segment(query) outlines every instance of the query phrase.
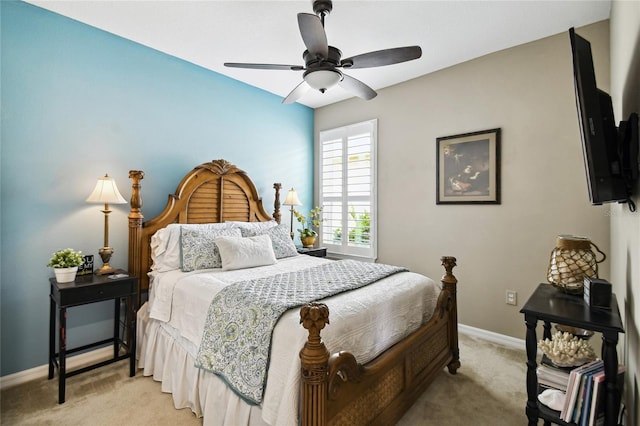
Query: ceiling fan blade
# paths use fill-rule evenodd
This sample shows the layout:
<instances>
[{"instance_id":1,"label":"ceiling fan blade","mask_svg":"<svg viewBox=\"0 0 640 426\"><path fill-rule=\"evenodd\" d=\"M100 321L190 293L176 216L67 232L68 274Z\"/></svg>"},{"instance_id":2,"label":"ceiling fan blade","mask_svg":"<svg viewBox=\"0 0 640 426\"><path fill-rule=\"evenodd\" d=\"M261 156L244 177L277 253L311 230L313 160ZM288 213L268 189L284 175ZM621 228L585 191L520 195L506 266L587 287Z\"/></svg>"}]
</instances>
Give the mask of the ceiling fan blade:
<instances>
[{"instance_id":1,"label":"ceiling fan blade","mask_svg":"<svg viewBox=\"0 0 640 426\"><path fill-rule=\"evenodd\" d=\"M351 92L357 96L361 98L366 100L370 100L376 97L377 93L371 88L364 83L356 79L345 74L343 74L343 79L337 84L341 87Z\"/></svg>"},{"instance_id":2,"label":"ceiling fan blade","mask_svg":"<svg viewBox=\"0 0 640 426\"><path fill-rule=\"evenodd\" d=\"M305 81L303 81L292 90L282 102L284 104L290 104L295 102L307 92L311 88Z\"/></svg>"},{"instance_id":3,"label":"ceiling fan blade","mask_svg":"<svg viewBox=\"0 0 640 426\"><path fill-rule=\"evenodd\" d=\"M328 58L328 43L325 31L321 21L319 17L315 15L306 13L298 13L298 22L301 35L307 50L312 54L324 58Z\"/></svg>"},{"instance_id":4,"label":"ceiling fan blade","mask_svg":"<svg viewBox=\"0 0 640 426\"><path fill-rule=\"evenodd\" d=\"M344 59L341 61L341 65L345 68L354 69L375 67L389 65L408 61L420 58L422 54L422 49L418 46L409 46L407 47L393 48L371 52Z\"/></svg>"},{"instance_id":5,"label":"ceiling fan blade","mask_svg":"<svg viewBox=\"0 0 640 426\"><path fill-rule=\"evenodd\" d=\"M228 67L237 68L257 69L270 70L290 70L297 71L304 70L304 67L299 65L291 65L269 64L243 63L224 63L224 66Z\"/></svg>"}]
</instances>

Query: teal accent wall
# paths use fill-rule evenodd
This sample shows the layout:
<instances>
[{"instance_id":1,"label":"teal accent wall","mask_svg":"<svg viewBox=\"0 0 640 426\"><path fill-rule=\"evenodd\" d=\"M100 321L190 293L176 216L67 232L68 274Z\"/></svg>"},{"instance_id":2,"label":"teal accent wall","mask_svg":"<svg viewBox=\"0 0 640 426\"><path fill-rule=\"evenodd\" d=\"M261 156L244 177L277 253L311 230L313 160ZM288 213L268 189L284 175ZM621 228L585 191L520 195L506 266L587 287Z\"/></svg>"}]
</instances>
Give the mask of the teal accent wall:
<instances>
[{"instance_id":1,"label":"teal accent wall","mask_svg":"<svg viewBox=\"0 0 640 426\"><path fill-rule=\"evenodd\" d=\"M273 182L283 183L283 201L288 187L295 187L306 207L313 201L313 110L299 104L283 106L280 97L100 30L23 2L1 1L0 5L1 25L1 83L0 200L1 376L47 364L48 343L49 279L54 272L45 266L54 250L70 247L96 256L96 264L102 264L96 252L103 244L103 217L101 206L84 202L100 177L107 173L115 179L125 199L131 196L130 169L145 171L142 183L143 213L148 220L159 214L182 176L198 164L223 157L246 171L254 181L269 213L273 212ZM69 309L68 316L68 347L73 347L110 337L113 305L108 302ZM128 204L111 206L110 245L116 249L111 264L125 269L127 265ZM289 214L285 207L282 220L288 224Z\"/></svg>"}]
</instances>

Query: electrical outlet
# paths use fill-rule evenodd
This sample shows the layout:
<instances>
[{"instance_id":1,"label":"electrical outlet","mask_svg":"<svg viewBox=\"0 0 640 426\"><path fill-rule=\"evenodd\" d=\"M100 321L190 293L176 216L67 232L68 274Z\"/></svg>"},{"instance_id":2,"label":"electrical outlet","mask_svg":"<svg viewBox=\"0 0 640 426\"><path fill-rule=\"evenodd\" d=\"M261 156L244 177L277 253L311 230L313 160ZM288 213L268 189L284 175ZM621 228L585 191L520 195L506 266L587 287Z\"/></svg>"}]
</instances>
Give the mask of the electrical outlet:
<instances>
[{"instance_id":1,"label":"electrical outlet","mask_svg":"<svg viewBox=\"0 0 640 426\"><path fill-rule=\"evenodd\" d=\"M506 298L505 303L511 305L517 305L517 292L513 290L506 290Z\"/></svg>"}]
</instances>

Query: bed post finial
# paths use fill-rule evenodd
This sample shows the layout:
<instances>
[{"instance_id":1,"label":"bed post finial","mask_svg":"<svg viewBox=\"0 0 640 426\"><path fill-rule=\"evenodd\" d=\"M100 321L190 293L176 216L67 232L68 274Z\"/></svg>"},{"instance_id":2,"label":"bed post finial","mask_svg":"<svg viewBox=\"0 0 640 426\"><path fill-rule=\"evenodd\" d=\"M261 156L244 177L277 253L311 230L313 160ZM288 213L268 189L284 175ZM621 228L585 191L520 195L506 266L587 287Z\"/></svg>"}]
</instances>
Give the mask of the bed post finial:
<instances>
[{"instance_id":1,"label":"bed post finial","mask_svg":"<svg viewBox=\"0 0 640 426\"><path fill-rule=\"evenodd\" d=\"M141 256L142 230L142 225L144 217L141 212L142 200L140 193L140 182L144 177L144 171L131 170L128 175L132 181L132 192L130 201L129 226L129 245L128 268L128 272L139 277L142 277ZM139 278L138 283L137 302L139 307L141 300L141 281Z\"/></svg>"},{"instance_id":2,"label":"bed post finial","mask_svg":"<svg viewBox=\"0 0 640 426\"><path fill-rule=\"evenodd\" d=\"M453 268L458 265L456 264L457 258L450 256L445 256L441 257L442 266L444 266L446 273L442 278L442 282L453 283L457 283L457 279L455 277L452 273Z\"/></svg>"},{"instance_id":3,"label":"bed post finial","mask_svg":"<svg viewBox=\"0 0 640 426\"><path fill-rule=\"evenodd\" d=\"M279 224L281 223L280 200L280 192L282 185L281 183L274 183L273 188L274 186L275 192L274 211L273 216L275 221Z\"/></svg>"},{"instance_id":4,"label":"bed post finial","mask_svg":"<svg viewBox=\"0 0 640 426\"><path fill-rule=\"evenodd\" d=\"M144 177L144 172L136 170L130 170L129 177L133 180L132 187L132 192L130 202L131 209L131 213L128 218L135 216L135 218L143 218L143 215L141 214L142 200L140 193L140 189L141 187L140 182Z\"/></svg>"},{"instance_id":5,"label":"bed post finial","mask_svg":"<svg viewBox=\"0 0 640 426\"><path fill-rule=\"evenodd\" d=\"M450 343L450 349L452 358L451 362L447 365L448 369L451 374L455 374L460 366L457 326L457 278L453 275L452 271L456 264L457 258L450 256L442 256L441 261L446 273L442 277L441 281L444 288L449 292L451 303L449 307L449 313L450 317L449 326L449 335L452 336Z\"/></svg>"},{"instance_id":6,"label":"bed post finial","mask_svg":"<svg viewBox=\"0 0 640 426\"><path fill-rule=\"evenodd\" d=\"M300 408L300 424L304 426L322 426L326 424L326 408L328 392L328 368L329 352L321 339L320 332L329 322L329 309L325 304L313 302L302 307L300 311L300 322L309 333L307 341L300 352L301 363L302 381Z\"/></svg>"}]
</instances>

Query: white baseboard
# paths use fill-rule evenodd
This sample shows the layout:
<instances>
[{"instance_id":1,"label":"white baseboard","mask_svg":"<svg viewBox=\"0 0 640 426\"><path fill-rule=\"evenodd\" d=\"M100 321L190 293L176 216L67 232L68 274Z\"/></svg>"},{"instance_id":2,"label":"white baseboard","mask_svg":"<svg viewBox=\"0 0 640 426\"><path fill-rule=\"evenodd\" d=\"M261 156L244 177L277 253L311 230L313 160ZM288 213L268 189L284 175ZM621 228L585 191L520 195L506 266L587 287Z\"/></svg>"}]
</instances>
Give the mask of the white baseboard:
<instances>
[{"instance_id":1,"label":"white baseboard","mask_svg":"<svg viewBox=\"0 0 640 426\"><path fill-rule=\"evenodd\" d=\"M463 333L509 347L517 349L525 349L525 340L469 326L462 324L458 324L459 332ZM0 390L24 383L32 380L46 378L48 374L48 365L44 365L4 376L0 378ZM67 369L71 370L81 366L91 364L112 357L113 346L108 346L67 358Z\"/></svg>"},{"instance_id":2,"label":"white baseboard","mask_svg":"<svg viewBox=\"0 0 640 426\"><path fill-rule=\"evenodd\" d=\"M462 324L458 324L459 332L483 339L512 348L523 350L526 348L524 339L520 339L482 329L469 326Z\"/></svg>"},{"instance_id":3,"label":"white baseboard","mask_svg":"<svg viewBox=\"0 0 640 426\"><path fill-rule=\"evenodd\" d=\"M34 380L48 377L48 364L36 367L26 370L0 377L0 390L4 391L7 388L28 382ZM113 357L113 345L101 348L66 358L66 368L69 370L75 369L84 365L89 365Z\"/></svg>"}]
</instances>

